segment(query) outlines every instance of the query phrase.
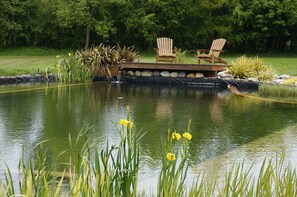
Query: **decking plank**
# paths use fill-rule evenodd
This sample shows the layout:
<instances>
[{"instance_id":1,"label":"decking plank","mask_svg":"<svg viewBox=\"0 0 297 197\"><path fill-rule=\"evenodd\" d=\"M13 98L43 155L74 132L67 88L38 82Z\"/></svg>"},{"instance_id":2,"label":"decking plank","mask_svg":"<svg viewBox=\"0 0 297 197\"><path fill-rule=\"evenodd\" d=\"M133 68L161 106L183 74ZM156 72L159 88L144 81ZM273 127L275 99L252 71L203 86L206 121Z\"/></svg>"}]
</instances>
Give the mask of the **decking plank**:
<instances>
[{"instance_id":1,"label":"decking plank","mask_svg":"<svg viewBox=\"0 0 297 197\"><path fill-rule=\"evenodd\" d=\"M163 70L170 70L189 71L222 71L226 69L226 66L224 65L219 65L199 64L181 64L163 63L123 63L120 65L120 69L144 69Z\"/></svg>"}]
</instances>

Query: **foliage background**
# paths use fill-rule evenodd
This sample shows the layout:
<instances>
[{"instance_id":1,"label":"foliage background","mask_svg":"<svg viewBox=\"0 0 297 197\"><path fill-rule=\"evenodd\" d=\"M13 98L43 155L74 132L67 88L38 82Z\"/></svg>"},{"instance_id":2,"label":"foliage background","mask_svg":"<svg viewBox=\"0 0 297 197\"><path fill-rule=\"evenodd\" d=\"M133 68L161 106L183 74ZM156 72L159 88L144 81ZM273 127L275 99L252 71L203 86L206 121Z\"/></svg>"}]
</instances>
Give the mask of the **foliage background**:
<instances>
[{"instance_id":1,"label":"foliage background","mask_svg":"<svg viewBox=\"0 0 297 197\"><path fill-rule=\"evenodd\" d=\"M173 38L176 46L185 50L193 50L199 48L209 48L211 42L214 38L223 37L228 40L226 48L230 51L257 51L261 52L274 51L297 51L297 0L165 0L62 0L0 0L0 48L23 47L45 47L58 49L69 48L79 49L102 43L113 45L117 44L130 46L134 45L139 49L150 49L155 47L155 41L157 37L166 36Z\"/></svg>"}]
</instances>

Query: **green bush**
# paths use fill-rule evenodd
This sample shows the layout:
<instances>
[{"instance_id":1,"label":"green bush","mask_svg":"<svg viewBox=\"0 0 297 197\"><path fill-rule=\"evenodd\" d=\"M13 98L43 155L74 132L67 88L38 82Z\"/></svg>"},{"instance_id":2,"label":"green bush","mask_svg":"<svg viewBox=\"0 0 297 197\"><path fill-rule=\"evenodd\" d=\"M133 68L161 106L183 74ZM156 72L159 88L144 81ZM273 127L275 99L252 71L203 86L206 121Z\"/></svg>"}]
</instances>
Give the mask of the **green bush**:
<instances>
[{"instance_id":1,"label":"green bush","mask_svg":"<svg viewBox=\"0 0 297 197\"><path fill-rule=\"evenodd\" d=\"M263 60L257 57L253 58L249 58L244 55L238 58L230 64L232 65L227 68L228 72L234 76L232 77L243 79L250 78L248 77L253 77L257 78L262 81L269 80L271 80L275 75L275 70L269 66L264 64Z\"/></svg>"}]
</instances>

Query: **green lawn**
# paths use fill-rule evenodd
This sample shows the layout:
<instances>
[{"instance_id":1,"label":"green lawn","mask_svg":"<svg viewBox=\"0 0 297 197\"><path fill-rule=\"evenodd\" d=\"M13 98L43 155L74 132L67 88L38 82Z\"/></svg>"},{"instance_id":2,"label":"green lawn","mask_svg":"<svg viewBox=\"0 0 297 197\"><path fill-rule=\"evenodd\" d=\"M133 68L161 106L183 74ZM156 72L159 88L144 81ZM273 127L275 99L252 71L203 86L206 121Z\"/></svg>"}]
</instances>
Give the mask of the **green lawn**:
<instances>
[{"instance_id":1,"label":"green lawn","mask_svg":"<svg viewBox=\"0 0 297 197\"><path fill-rule=\"evenodd\" d=\"M60 55L67 54L67 52L72 50L64 50L60 51L56 50L35 48L25 48L23 49L12 49L0 50L0 76L7 76L14 75L29 74L44 73L47 67L51 67L54 66L57 60L55 55ZM265 54L257 56L263 59L265 63L272 66L277 72L277 74L287 74L297 76L297 55L283 54ZM139 61L142 62L155 62L155 52L142 52ZM195 54L187 54L186 57L182 57L181 60L184 63L196 63L197 61ZM226 53L221 55L222 58L226 60L230 63L241 55L229 54ZM253 57L257 55L248 55L248 57Z\"/></svg>"},{"instance_id":2,"label":"green lawn","mask_svg":"<svg viewBox=\"0 0 297 197\"><path fill-rule=\"evenodd\" d=\"M3 76L20 75L25 74L29 74L44 73L47 67L50 66L54 66L56 61L56 60L55 56L0 56L0 75Z\"/></svg>"}]
</instances>

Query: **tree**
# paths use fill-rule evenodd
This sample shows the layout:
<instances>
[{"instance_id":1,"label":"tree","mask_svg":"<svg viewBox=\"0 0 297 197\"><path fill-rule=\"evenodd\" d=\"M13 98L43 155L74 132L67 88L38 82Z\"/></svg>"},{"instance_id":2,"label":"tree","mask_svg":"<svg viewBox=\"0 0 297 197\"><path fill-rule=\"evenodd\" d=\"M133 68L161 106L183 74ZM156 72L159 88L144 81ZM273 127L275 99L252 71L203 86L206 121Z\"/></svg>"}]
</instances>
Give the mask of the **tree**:
<instances>
[{"instance_id":1,"label":"tree","mask_svg":"<svg viewBox=\"0 0 297 197\"><path fill-rule=\"evenodd\" d=\"M292 29L296 30L297 16L297 0L251 0L249 1L245 1L239 2L233 14L234 18L234 31L236 35L235 38L241 45L249 46L249 49L253 49L258 51L279 50L283 50L285 46L286 41L293 38L289 38L293 35Z\"/></svg>"},{"instance_id":2,"label":"tree","mask_svg":"<svg viewBox=\"0 0 297 197\"><path fill-rule=\"evenodd\" d=\"M95 32L97 36L105 39L109 37L114 31L113 22L110 18L109 14L106 10L107 4L114 2L110 0L99 0L101 1L93 0L79 0L75 1L71 0L59 1L61 0L56 0L56 12L55 12L59 26L66 28L70 28L74 29L74 33L79 32L82 28L85 29L85 48L89 48L90 38L91 32Z\"/></svg>"}]
</instances>

